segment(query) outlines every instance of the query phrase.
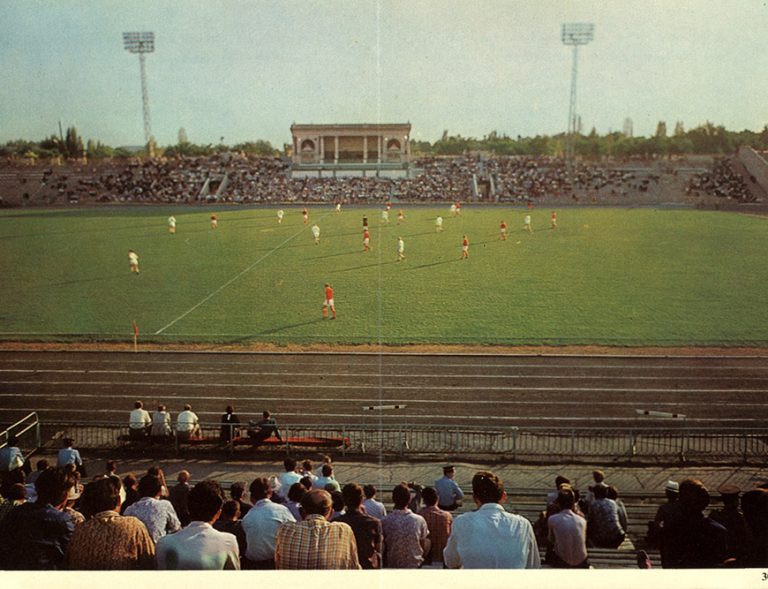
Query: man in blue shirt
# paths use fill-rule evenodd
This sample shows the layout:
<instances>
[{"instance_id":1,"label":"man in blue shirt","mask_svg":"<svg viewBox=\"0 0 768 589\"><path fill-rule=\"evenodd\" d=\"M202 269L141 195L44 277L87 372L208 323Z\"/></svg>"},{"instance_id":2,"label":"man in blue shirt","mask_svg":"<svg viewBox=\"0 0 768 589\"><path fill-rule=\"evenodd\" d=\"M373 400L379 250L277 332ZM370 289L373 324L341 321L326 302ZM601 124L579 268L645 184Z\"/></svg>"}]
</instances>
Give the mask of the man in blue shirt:
<instances>
[{"instance_id":1,"label":"man in blue shirt","mask_svg":"<svg viewBox=\"0 0 768 589\"><path fill-rule=\"evenodd\" d=\"M443 477L435 481L434 487L438 495L438 507L445 511L452 511L456 509L461 505L464 495L458 484L454 481L455 473L455 469L453 465L448 465L443 467Z\"/></svg>"}]
</instances>

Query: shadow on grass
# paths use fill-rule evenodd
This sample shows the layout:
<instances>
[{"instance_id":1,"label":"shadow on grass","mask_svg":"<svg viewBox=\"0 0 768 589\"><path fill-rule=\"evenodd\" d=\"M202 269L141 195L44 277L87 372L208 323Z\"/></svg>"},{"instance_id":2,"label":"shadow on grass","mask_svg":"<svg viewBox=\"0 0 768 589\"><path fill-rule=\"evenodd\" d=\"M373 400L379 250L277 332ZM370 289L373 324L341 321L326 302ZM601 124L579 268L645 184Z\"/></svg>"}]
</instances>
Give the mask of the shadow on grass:
<instances>
[{"instance_id":1,"label":"shadow on grass","mask_svg":"<svg viewBox=\"0 0 768 589\"><path fill-rule=\"evenodd\" d=\"M323 322L323 318L319 318L315 319L298 323L280 326L273 328L265 330L256 334L242 337L236 341L246 341L251 338L255 336L260 336L269 335L299 327Z\"/></svg>"},{"instance_id":2,"label":"shadow on grass","mask_svg":"<svg viewBox=\"0 0 768 589\"><path fill-rule=\"evenodd\" d=\"M50 283L40 283L31 285L25 288L33 289L38 288L45 288L66 286L71 285L114 280L123 278L131 273L127 271L124 274L112 275L100 277L66 281Z\"/></svg>"},{"instance_id":3,"label":"shadow on grass","mask_svg":"<svg viewBox=\"0 0 768 589\"><path fill-rule=\"evenodd\" d=\"M309 257L305 259L311 260L343 256L360 254L364 253L362 249L348 252L343 252L321 256Z\"/></svg>"},{"instance_id":4,"label":"shadow on grass","mask_svg":"<svg viewBox=\"0 0 768 589\"><path fill-rule=\"evenodd\" d=\"M441 261L415 266L408 268L408 270L416 270L431 267L452 263L460 261L460 258L453 258L453 259Z\"/></svg>"},{"instance_id":5,"label":"shadow on grass","mask_svg":"<svg viewBox=\"0 0 768 589\"><path fill-rule=\"evenodd\" d=\"M344 268L336 270L331 271L331 273L336 273L353 271L357 270L386 265L398 263L396 259L392 261L384 262L378 262L371 264L348 268Z\"/></svg>"}]
</instances>

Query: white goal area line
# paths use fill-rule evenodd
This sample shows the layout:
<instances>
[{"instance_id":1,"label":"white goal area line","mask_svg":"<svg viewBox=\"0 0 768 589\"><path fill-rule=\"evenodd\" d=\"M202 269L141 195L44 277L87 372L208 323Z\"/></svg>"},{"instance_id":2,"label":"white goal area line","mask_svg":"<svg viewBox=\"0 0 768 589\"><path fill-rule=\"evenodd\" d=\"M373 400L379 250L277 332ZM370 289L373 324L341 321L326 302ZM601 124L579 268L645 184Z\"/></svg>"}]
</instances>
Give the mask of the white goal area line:
<instances>
[{"instance_id":1,"label":"white goal area line","mask_svg":"<svg viewBox=\"0 0 768 589\"><path fill-rule=\"evenodd\" d=\"M307 230L307 227L303 227L300 230L286 239L274 248L260 257L249 266L240 272L231 279L212 292L188 310L154 333L154 335L159 335L179 321L187 316L237 280L242 276L252 270L255 266L278 250L286 244ZM328 215L322 215L321 219Z\"/></svg>"}]
</instances>

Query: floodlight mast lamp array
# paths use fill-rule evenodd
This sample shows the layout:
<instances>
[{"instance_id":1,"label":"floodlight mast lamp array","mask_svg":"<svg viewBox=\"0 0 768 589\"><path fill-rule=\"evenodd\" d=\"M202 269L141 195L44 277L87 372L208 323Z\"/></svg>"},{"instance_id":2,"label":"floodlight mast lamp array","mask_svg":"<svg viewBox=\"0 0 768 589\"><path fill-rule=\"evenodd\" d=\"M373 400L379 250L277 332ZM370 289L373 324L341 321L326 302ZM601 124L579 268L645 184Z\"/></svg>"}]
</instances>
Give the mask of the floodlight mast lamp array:
<instances>
[{"instance_id":1,"label":"floodlight mast lamp array","mask_svg":"<svg viewBox=\"0 0 768 589\"><path fill-rule=\"evenodd\" d=\"M572 60L571 85L569 105L568 128L566 147L566 156L569 166L574 154L574 136L578 129L576 107L576 97L578 62L578 50L579 46L587 44L593 40L594 36L594 23L566 23L562 25L561 34L561 39L564 45L573 46Z\"/></svg>"},{"instance_id":2,"label":"floodlight mast lamp array","mask_svg":"<svg viewBox=\"0 0 768 589\"><path fill-rule=\"evenodd\" d=\"M123 32L124 48L131 53L138 53L139 57L142 93L143 117L145 139L145 143L151 150L150 141L152 137L151 130L148 93L147 88L145 58L145 54L154 52L154 32Z\"/></svg>"}]
</instances>

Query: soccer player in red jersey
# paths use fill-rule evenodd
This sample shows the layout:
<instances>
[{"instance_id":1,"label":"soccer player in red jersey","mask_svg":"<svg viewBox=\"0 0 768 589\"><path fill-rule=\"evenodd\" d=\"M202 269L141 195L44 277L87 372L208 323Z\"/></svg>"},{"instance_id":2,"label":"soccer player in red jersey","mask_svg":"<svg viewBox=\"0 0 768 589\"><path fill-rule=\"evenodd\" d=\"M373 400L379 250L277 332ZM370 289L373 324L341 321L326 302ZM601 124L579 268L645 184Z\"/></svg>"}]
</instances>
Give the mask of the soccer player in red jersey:
<instances>
[{"instance_id":1,"label":"soccer player in red jersey","mask_svg":"<svg viewBox=\"0 0 768 589\"><path fill-rule=\"evenodd\" d=\"M468 255L469 243L467 235L463 235L462 246L462 254L460 259L468 259Z\"/></svg>"},{"instance_id":2,"label":"soccer player in red jersey","mask_svg":"<svg viewBox=\"0 0 768 589\"><path fill-rule=\"evenodd\" d=\"M363 239L364 251L370 251L370 234L367 228L366 228L363 233Z\"/></svg>"},{"instance_id":3,"label":"soccer player in red jersey","mask_svg":"<svg viewBox=\"0 0 768 589\"><path fill-rule=\"evenodd\" d=\"M503 240L507 240L508 234L508 227L505 221L503 219L500 224L500 239Z\"/></svg>"},{"instance_id":4,"label":"soccer player in red jersey","mask_svg":"<svg viewBox=\"0 0 768 589\"><path fill-rule=\"evenodd\" d=\"M551 229L555 229L557 225L557 215L556 211L553 210L551 216Z\"/></svg>"},{"instance_id":5,"label":"soccer player in red jersey","mask_svg":"<svg viewBox=\"0 0 768 589\"><path fill-rule=\"evenodd\" d=\"M336 319L336 312L334 304L334 294L333 289L330 284L326 283L325 286L325 300L322 308L323 312L323 318L326 319L328 318L328 309L330 308L332 315L331 320Z\"/></svg>"}]
</instances>

